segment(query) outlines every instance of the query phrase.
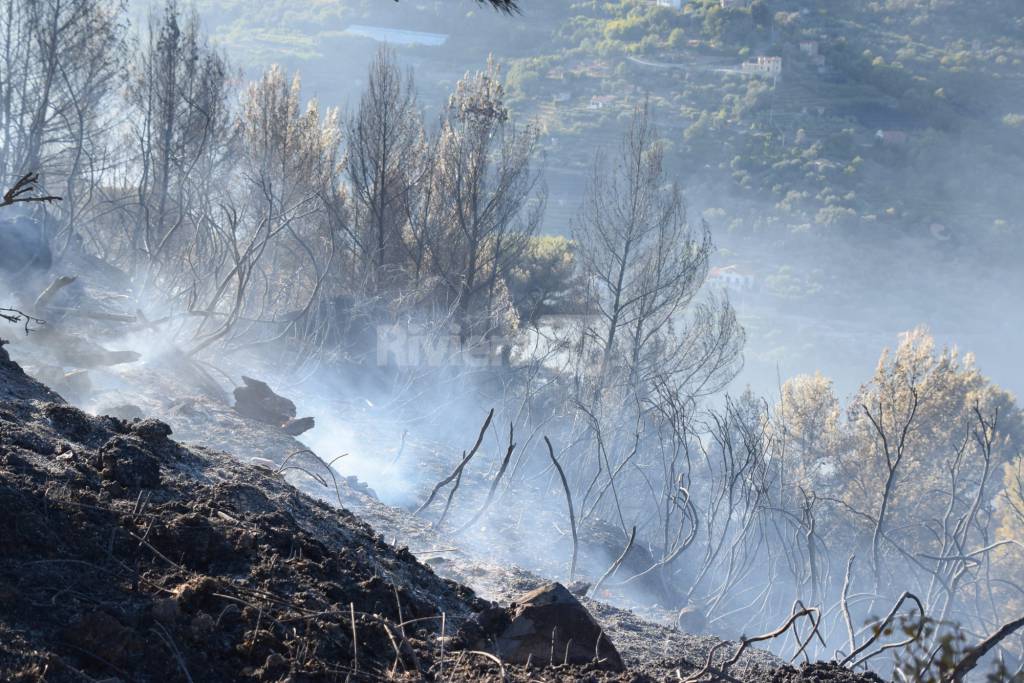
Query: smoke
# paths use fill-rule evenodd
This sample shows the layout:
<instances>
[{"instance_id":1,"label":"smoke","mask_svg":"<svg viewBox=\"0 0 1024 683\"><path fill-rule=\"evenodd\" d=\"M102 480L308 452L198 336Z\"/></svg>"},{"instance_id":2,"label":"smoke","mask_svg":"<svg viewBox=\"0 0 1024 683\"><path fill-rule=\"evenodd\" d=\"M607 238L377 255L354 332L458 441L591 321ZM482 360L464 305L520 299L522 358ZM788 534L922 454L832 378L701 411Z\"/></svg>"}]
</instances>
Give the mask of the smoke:
<instances>
[{"instance_id":1,"label":"smoke","mask_svg":"<svg viewBox=\"0 0 1024 683\"><path fill-rule=\"evenodd\" d=\"M404 90L405 150L392 179L413 197L413 177L441 186L373 227L355 225L356 203L342 190L340 130L334 115L301 115L300 98L279 69L271 71L248 101L250 140L271 140L277 128L251 134L264 112L254 94L289 101L275 124L309 146L267 183L258 161L293 150L291 145L238 153L229 111L214 148L199 153L219 175L200 184L185 165L177 169L178 189L204 208L186 216L196 224L174 233L176 203L134 236L145 212L134 204L97 215L91 243L99 254L115 243L137 269L130 293L96 285L85 262L60 264L83 271L81 300L139 316L123 333L67 318L107 349L141 352L140 367L173 376L185 392L215 385L222 394L244 373L265 380L317 422L301 439L340 474L366 483L385 503L413 512L441 481L448 481L420 517L481 561L522 567L544 576L593 582L620 556L635 531L635 543L597 597L671 620L684 605L705 615L708 629L730 637L777 626L792 612L794 601L815 602L829 615L812 653L825 657L847 642L839 601L847 554L856 554L852 614L859 623L887 608L899 581L930 588L924 600L979 630L991 626L1000 606L968 608L965 591L944 599L923 556L945 557L968 546L963 536L941 540L939 552L917 537L910 551L870 528L880 489L868 476L885 459L857 405L823 404L807 411L812 427L842 425L835 440L802 444L811 462L794 462L797 438L775 409L783 380L821 371L844 399L872 377L881 350L918 325L928 325L939 342L975 352L984 371L1018 395L1024 390L1024 368L1011 341L1024 323L1024 271L990 245L1006 243L933 211L886 208L845 235L833 224L788 225L778 197L722 191L742 169L746 157L716 169L717 153L692 145L683 155L677 128L666 128L666 168L683 180L692 223L704 216L718 247L711 264L747 272L741 287L712 279L700 293L683 286L679 298L700 303L725 288L746 331L745 368L722 394L710 397L669 381L709 349L674 334L692 321L676 313L677 300L662 301L665 331L641 345L624 372L593 358L600 316L562 327L549 322L516 336L508 283L498 283L496 262L468 273L458 268L478 251L522 241L513 225L540 226L543 202L529 158L535 142L546 149L554 183L543 232L566 232L587 189L579 167L590 164L593 147L612 148L628 125L611 117L582 130L532 129L522 149L479 147L479 158L501 157L517 197L496 202L508 223L461 252L458 226L470 193L448 206L451 179L474 142L514 138L511 129L460 138L459 120L505 121L510 109L491 87L496 70L460 85L461 107L439 137L417 126L448 99L451 76L426 54L416 53L425 107ZM395 365L367 345L362 324L424 319L430 328L447 328L455 307L474 298L488 322L485 355L494 365L435 364L429 352ZM28 300L40 289L22 274L50 267L33 226L0 227L0 269L13 274ZM981 517L952 525L988 539L995 533L999 468L1015 453L1001 453L986 463L985 477L964 469L969 495L976 495ZM96 409L151 389L116 369L94 371L78 402ZM657 244L635 281L661 274L695 252L686 246L661 263L682 241L669 238ZM328 80L315 69L305 88L355 100L355 92L328 89L333 82L356 83L364 74L339 70L334 60ZM931 435L948 426L984 434L987 426L963 422L963 405L953 405L920 430ZM414 250L416 292L384 287ZM900 528L948 529L901 508ZM549 436L569 482L571 504L543 445ZM951 454L938 447L918 454L914 467L926 470ZM473 458L459 470L491 408L496 414ZM168 251L151 261L133 239L159 241ZM690 276L670 279L640 299L652 302ZM522 71L508 89L522 99L524 83L542 78ZM468 323L444 338L464 345L476 330ZM945 496L945 478L934 475L919 481ZM55 364L58 377L74 366L49 359L40 347L39 364ZM994 196L994 215L1008 214L1014 203ZM878 423L903 413L879 402ZM852 472L835 464L850 453L861 459ZM272 193L265 220L252 200ZM828 171L828 159L802 159L797 162ZM210 98L228 103L227 78ZM977 203L953 202L954 214L970 213ZM487 106L462 91L481 86ZM817 206L810 193L792 215ZM727 317L704 314L707 331ZM505 357L495 339L520 346ZM963 258L976 241L985 245L976 258ZM673 195L672 208L681 228L681 199ZM366 263L396 259L383 268L361 270ZM288 185L310 168L319 169L293 188ZM584 64L584 72L604 73L602 64ZM570 302L585 310L599 306L592 300ZM898 382L890 395L914 395ZM991 387L979 385L977 396L997 395ZM594 201L592 218L601 218L602 201ZM1015 581L1020 570L997 568ZM634 340L651 331L638 323ZM18 350L35 355L30 339ZM971 450L972 464L987 457Z\"/></svg>"}]
</instances>

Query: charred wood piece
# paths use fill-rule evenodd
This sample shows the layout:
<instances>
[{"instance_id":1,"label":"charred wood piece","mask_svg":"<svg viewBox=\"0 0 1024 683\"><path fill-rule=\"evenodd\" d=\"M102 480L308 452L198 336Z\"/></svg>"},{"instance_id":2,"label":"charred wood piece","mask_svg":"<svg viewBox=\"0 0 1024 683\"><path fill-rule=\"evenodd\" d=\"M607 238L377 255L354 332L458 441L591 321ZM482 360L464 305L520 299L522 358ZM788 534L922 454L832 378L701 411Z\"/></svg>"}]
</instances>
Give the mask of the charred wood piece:
<instances>
[{"instance_id":1,"label":"charred wood piece","mask_svg":"<svg viewBox=\"0 0 1024 683\"><path fill-rule=\"evenodd\" d=\"M250 377L242 376L244 386L234 388L235 405L234 409L238 414L279 428L292 436L297 436L315 427L315 421L313 417L296 418L297 410L295 404L290 400L274 392L267 383Z\"/></svg>"}]
</instances>

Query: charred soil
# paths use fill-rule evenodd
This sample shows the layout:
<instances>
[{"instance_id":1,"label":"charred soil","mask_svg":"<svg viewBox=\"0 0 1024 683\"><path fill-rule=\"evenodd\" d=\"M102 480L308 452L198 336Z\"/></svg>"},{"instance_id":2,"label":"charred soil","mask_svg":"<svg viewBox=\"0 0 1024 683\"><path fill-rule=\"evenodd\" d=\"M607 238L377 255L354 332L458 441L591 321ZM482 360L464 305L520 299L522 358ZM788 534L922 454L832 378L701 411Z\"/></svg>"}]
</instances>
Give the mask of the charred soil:
<instances>
[{"instance_id":1,"label":"charred soil","mask_svg":"<svg viewBox=\"0 0 1024 683\"><path fill-rule=\"evenodd\" d=\"M507 664L460 634L483 612L500 609L457 582L439 577L404 548L395 549L353 514L296 490L276 468L255 466L219 452L174 442L169 425L157 420L89 416L25 374L0 345L0 679L14 681L224 681L451 680L637 681L674 679L699 665L669 653L662 662L625 657L625 672L597 663L549 666ZM743 680L872 680L821 667L799 670L784 668L749 670ZM598 609L595 618L613 639L618 628Z\"/></svg>"}]
</instances>

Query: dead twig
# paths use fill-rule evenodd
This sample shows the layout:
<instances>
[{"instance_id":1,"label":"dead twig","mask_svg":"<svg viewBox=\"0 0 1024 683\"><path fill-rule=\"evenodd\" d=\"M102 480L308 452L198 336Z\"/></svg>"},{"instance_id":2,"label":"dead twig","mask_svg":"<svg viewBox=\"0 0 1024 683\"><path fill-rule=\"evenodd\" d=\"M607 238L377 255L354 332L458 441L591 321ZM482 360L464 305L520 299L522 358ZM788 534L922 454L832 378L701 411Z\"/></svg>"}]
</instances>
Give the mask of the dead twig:
<instances>
[{"instance_id":1,"label":"dead twig","mask_svg":"<svg viewBox=\"0 0 1024 683\"><path fill-rule=\"evenodd\" d=\"M565 475L563 469L554 455L553 447L548 437L545 434L544 438L548 451L549 456L560 477L566 497L570 520L573 543L573 550L570 568L569 582L574 581L578 554L578 539L574 507L572 501L571 492Z\"/></svg>"},{"instance_id":2,"label":"dead twig","mask_svg":"<svg viewBox=\"0 0 1024 683\"><path fill-rule=\"evenodd\" d=\"M480 519L491 505L498 486L508 466L513 453L516 447L514 440L514 425L510 422L508 445L506 453L495 477L492 482L485 502L478 512L464 525L455 533L461 533L468 529Z\"/></svg>"},{"instance_id":3,"label":"dead twig","mask_svg":"<svg viewBox=\"0 0 1024 683\"><path fill-rule=\"evenodd\" d=\"M461 483L461 481L463 470L459 468L454 484L448 493L442 513L437 521L434 525L435 529L440 529L445 521L455 495Z\"/></svg>"},{"instance_id":4,"label":"dead twig","mask_svg":"<svg viewBox=\"0 0 1024 683\"><path fill-rule=\"evenodd\" d=\"M33 331L33 325L38 326L46 325L45 321L27 314L17 309L11 308L0 308L0 318L13 324L24 323L24 330L26 335Z\"/></svg>"},{"instance_id":5,"label":"dead twig","mask_svg":"<svg viewBox=\"0 0 1024 683\"><path fill-rule=\"evenodd\" d=\"M163 625L157 622L152 630L164 644L170 652L182 674L189 683L194 683L194 679L191 676L183 656L173 639L171 635Z\"/></svg>"},{"instance_id":6,"label":"dead twig","mask_svg":"<svg viewBox=\"0 0 1024 683\"><path fill-rule=\"evenodd\" d=\"M852 569L855 559L855 555L851 555L848 561L844 578L840 601L842 612L847 630L849 642L849 647L851 652L856 649L856 639L854 631L852 619L849 608L849 591L852 575Z\"/></svg>"},{"instance_id":7,"label":"dead twig","mask_svg":"<svg viewBox=\"0 0 1024 683\"><path fill-rule=\"evenodd\" d=\"M325 488L330 488L328 482L321 476L315 474L298 465L288 465L289 461L294 457L305 454L311 456L320 464L324 466L332 479L338 503L339 509L344 507L340 491L340 486L332 466L338 460L348 455L348 453L344 453L334 458L329 462L325 462L320 456L310 449L302 449L289 454L274 473L280 474L293 469L301 471L312 478Z\"/></svg>"},{"instance_id":8,"label":"dead twig","mask_svg":"<svg viewBox=\"0 0 1024 683\"><path fill-rule=\"evenodd\" d=\"M350 618L352 635L353 653L353 669L357 674L359 669L358 662L358 644L356 622L354 603L350 602Z\"/></svg>"},{"instance_id":9,"label":"dead twig","mask_svg":"<svg viewBox=\"0 0 1024 683\"><path fill-rule=\"evenodd\" d=\"M472 654L487 658L496 664L499 668L502 682L507 680L507 673L503 662L496 656L487 652L475 650L465 650L465 654Z\"/></svg>"},{"instance_id":10,"label":"dead twig","mask_svg":"<svg viewBox=\"0 0 1024 683\"><path fill-rule=\"evenodd\" d=\"M815 608L805 608L792 614L783 625L773 631L752 638L741 637L739 647L732 657L726 661L714 672L716 676L728 677L728 669L739 661L742 655L750 645L760 642L774 639L784 634L791 629L799 618L808 617L815 626L815 631L818 619L816 617L820 612ZM704 667L697 672L685 678L680 677L682 683L695 683L703 676L713 671L713 665L714 657L719 650L729 645L729 641L722 641L713 647L709 653Z\"/></svg>"},{"instance_id":11,"label":"dead twig","mask_svg":"<svg viewBox=\"0 0 1024 683\"><path fill-rule=\"evenodd\" d=\"M600 588L605 581L613 576L618 570L634 544L636 536L636 526L633 525L629 539L623 551L596 583L590 592L590 596L596 596Z\"/></svg>"},{"instance_id":12,"label":"dead twig","mask_svg":"<svg viewBox=\"0 0 1024 683\"><path fill-rule=\"evenodd\" d=\"M494 409L492 408L483 424L473 448L463 457L460 463L450 475L436 484L428 498L413 514L418 515L431 504L441 489L461 475L462 471L475 454L479 448L492 419L494 414Z\"/></svg>"},{"instance_id":13,"label":"dead twig","mask_svg":"<svg viewBox=\"0 0 1024 683\"><path fill-rule=\"evenodd\" d=\"M408 430L403 430L400 446L394 458L391 463L392 467L396 465L402 456L406 445L406 439Z\"/></svg>"},{"instance_id":14,"label":"dead twig","mask_svg":"<svg viewBox=\"0 0 1024 683\"><path fill-rule=\"evenodd\" d=\"M887 650L904 647L920 639L925 627L924 610L922 603L916 596L906 590L897 600L885 618L873 625L874 634L864 643L855 649L840 662L840 666L849 666L856 667ZM900 608L908 598L916 603L921 616L917 633L901 641L880 646L877 650L853 661L856 656L863 652L880 638L894 618Z\"/></svg>"},{"instance_id":15,"label":"dead twig","mask_svg":"<svg viewBox=\"0 0 1024 683\"><path fill-rule=\"evenodd\" d=\"M440 680L444 680L444 648L446 624L446 613L442 611L441 618L440 649L439 670Z\"/></svg>"}]
</instances>

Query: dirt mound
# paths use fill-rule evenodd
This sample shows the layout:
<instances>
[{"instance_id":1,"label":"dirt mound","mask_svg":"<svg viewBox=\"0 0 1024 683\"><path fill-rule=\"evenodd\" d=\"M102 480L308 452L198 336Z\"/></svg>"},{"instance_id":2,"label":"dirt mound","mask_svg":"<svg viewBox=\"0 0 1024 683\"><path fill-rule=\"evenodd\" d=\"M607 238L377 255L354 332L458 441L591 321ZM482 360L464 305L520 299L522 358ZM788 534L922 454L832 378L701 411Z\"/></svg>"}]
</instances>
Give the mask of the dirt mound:
<instances>
[{"instance_id":1,"label":"dirt mound","mask_svg":"<svg viewBox=\"0 0 1024 683\"><path fill-rule=\"evenodd\" d=\"M19 400L34 400L61 401L59 396L40 383L26 375L23 370L18 364L11 361L6 351L3 347L7 342L0 338L0 401Z\"/></svg>"},{"instance_id":2,"label":"dirt mound","mask_svg":"<svg viewBox=\"0 0 1024 683\"><path fill-rule=\"evenodd\" d=\"M404 550L393 550L355 517L299 494L272 472L243 465L225 455L186 448L169 439L170 429L161 421L90 417L67 404L19 372L0 349L3 397L0 401L0 643L0 680L25 681L115 677L135 681L321 680L348 676L375 681L392 668L399 673L430 669L438 651L441 614L450 630L483 605L470 591L436 576Z\"/></svg>"},{"instance_id":3,"label":"dirt mound","mask_svg":"<svg viewBox=\"0 0 1024 683\"><path fill-rule=\"evenodd\" d=\"M773 672L769 683L883 683L883 679L870 672L864 673L851 671L834 662L819 662L804 665L798 669L788 666L782 667Z\"/></svg>"}]
</instances>

